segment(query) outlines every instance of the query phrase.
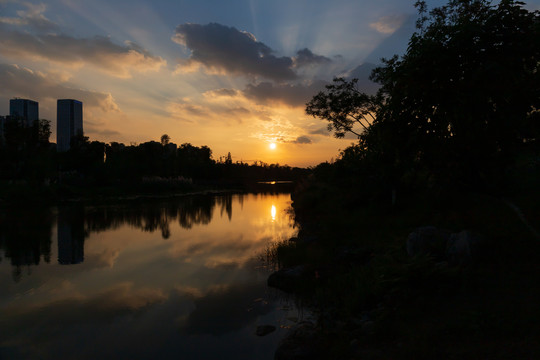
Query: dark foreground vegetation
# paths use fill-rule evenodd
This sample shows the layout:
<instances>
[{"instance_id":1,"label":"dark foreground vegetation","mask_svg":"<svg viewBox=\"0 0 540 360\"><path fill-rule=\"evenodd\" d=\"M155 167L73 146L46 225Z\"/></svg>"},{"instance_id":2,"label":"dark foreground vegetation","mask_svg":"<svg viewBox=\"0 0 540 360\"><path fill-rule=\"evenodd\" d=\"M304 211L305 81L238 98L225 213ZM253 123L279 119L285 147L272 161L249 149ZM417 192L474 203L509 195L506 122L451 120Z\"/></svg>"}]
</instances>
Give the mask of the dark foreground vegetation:
<instances>
[{"instance_id":1,"label":"dark foreground vegetation","mask_svg":"<svg viewBox=\"0 0 540 360\"><path fill-rule=\"evenodd\" d=\"M88 137L79 134L72 139L70 151L64 152L57 152L53 144L49 144L50 124L48 120L39 120L31 127L25 127L20 119L12 119L5 124L4 137L0 144L0 202L5 201L11 204L32 201L48 202L57 200L78 198L113 197L146 194L166 194L228 189L243 190L258 190L257 183L261 181L294 181L307 174L309 170L276 164L268 164L258 161L251 164L233 161L230 153L217 161L213 159L211 149L205 145L200 147L187 143L178 146L170 141L168 135L163 135L160 142L150 141L136 145L126 145L115 142L108 144L97 141L89 141Z\"/></svg>"},{"instance_id":2,"label":"dark foreground vegetation","mask_svg":"<svg viewBox=\"0 0 540 360\"><path fill-rule=\"evenodd\" d=\"M423 2L417 2L420 19L405 56L388 59L371 76L382 86L375 96L358 91L355 80L337 79L307 104L306 112L329 122L329 127L339 138L350 132L358 135L359 141L343 151L337 161L316 166L313 175L299 186L293 196L295 217L302 227L299 236L268 250L270 258L279 264L280 270L270 276L268 284L296 294L300 302L316 311L318 323L298 325L278 351L275 358L370 359L531 359L540 357L540 189L540 12L524 10L522 3L513 1L451 0L448 5L428 12Z\"/></svg>"}]
</instances>

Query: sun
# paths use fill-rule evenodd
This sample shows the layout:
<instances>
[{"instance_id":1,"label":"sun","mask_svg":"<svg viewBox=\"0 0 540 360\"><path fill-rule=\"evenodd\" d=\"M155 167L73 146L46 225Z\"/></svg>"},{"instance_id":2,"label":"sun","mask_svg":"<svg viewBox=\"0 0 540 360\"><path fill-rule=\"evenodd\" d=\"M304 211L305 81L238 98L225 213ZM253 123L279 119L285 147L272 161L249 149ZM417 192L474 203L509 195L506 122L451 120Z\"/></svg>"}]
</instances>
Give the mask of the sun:
<instances>
[{"instance_id":1,"label":"sun","mask_svg":"<svg viewBox=\"0 0 540 360\"><path fill-rule=\"evenodd\" d=\"M275 150L277 146L276 143L271 143L270 142L269 147L271 150Z\"/></svg>"}]
</instances>

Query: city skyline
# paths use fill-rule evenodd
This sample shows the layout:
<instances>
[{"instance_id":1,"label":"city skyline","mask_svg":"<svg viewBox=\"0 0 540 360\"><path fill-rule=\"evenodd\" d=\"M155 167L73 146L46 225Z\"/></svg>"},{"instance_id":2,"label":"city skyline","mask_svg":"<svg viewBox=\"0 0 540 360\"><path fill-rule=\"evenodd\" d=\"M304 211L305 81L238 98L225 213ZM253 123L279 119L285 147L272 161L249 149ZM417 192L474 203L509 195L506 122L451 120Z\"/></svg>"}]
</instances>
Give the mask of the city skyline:
<instances>
[{"instance_id":1,"label":"city skyline","mask_svg":"<svg viewBox=\"0 0 540 360\"><path fill-rule=\"evenodd\" d=\"M370 71L382 58L404 53L417 17L413 1L391 0L369 1L282 1L268 2L253 0L182 2L141 0L112 2L97 0L90 3L77 0L26 1L2 0L0 4L0 77L0 114L7 114L7 100L16 97L35 99L40 103L40 117L51 120L53 132L51 138L56 139L56 99L80 99L85 105L85 133L92 140L127 143L159 140L161 135L168 134L173 142L210 146L216 159L231 152L234 161L261 161L299 166L310 166L334 158L356 139L334 139L327 133L325 121L308 117L304 112L305 103L336 76L359 77L362 90L373 91L377 87L367 80ZM540 9L540 0L528 0L526 9ZM428 0L429 8L446 4L441 0Z\"/></svg>"}]
</instances>

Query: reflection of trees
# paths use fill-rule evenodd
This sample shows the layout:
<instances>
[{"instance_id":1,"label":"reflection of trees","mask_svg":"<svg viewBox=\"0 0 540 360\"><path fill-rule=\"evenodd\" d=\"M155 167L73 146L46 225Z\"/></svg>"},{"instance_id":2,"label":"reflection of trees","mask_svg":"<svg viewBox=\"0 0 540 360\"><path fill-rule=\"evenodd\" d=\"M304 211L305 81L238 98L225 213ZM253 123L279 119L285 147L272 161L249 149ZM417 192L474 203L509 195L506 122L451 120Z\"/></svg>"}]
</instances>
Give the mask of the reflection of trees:
<instances>
[{"instance_id":1,"label":"reflection of trees","mask_svg":"<svg viewBox=\"0 0 540 360\"><path fill-rule=\"evenodd\" d=\"M177 221L182 228L189 229L196 225L205 225L211 222L215 208L219 206L221 217L225 212L230 220L232 216L233 194L226 194L218 196L192 196L175 199L159 200L151 200L147 199L128 202L118 205L93 206L89 207L82 204L76 204L58 207L58 260L60 264L72 264L81 263L84 259L84 240L90 233L116 229L125 224L143 231L152 232L159 230L164 239L170 238L170 224ZM51 255L51 237L54 218L50 208L33 208L31 209L13 209L0 213L0 248L13 266L13 277L17 281L21 278L22 267L39 264L42 259L49 264ZM236 195L241 203L244 195Z\"/></svg>"},{"instance_id":2,"label":"reflection of trees","mask_svg":"<svg viewBox=\"0 0 540 360\"><path fill-rule=\"evenodd\" d=\"M47 208L19 208L0 212L0 247L4 252L6 258L9 258L13 267L13 280L19 281L22 274L22 269L24 266L39 265L42 257L45 262L49 263L51 255L51 238L53 218L51 210Z\"/></svg>"},{"instance_id":3,"label":"reflection of trees","mask_svg":"<svg viewBox=\"0 0 540 360\"><path fill-rule=\"evenodd\" d=\"M231 221L232 215L232 196L224 196L224 197L217 198L222 200L218 201L219 202L221 202L221 216L223 216L223 212L226 211L229 221ZM244 195L238 195L242 197Z\"/></svg>"},{"instance_id":4,"label":"reflection of trees","mask_svg":"<svg viewBox=\"0 0 540 360\"><path fill-rule=\"evenodd\" d=\"M148 232L160 231L164 240L170 236L170 224L177 221L182 228L189 229L198 224L206 225L211 222L215 207L220 206L222 216L225 211L230 220L232 216L232 193L220 196L192 196L175 199L159 200L139 200L115 206L92 207L87 209L85 215L85 226L87 232L96 232L119 228L123 224Z\"/></svg>"}]
</instances>

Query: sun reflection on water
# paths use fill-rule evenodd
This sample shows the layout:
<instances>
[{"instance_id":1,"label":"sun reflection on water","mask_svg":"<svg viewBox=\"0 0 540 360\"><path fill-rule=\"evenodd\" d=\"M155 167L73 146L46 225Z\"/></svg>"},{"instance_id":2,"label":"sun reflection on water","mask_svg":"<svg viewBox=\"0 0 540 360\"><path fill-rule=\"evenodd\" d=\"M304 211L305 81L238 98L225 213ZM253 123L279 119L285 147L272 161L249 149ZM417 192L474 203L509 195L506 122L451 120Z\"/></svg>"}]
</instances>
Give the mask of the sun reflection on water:
<instances>
[{"instance_id":1,"label":"sun reflection on water","mask_svg":"<svg viewBox=\"0 0 540 360\"><path fill-rule=\"evenodd\" d=\"M272 222L274 222L276 218L277 211L275 205L272 205L271 208L271 212Z\"/></svg>"}]
</instances>

